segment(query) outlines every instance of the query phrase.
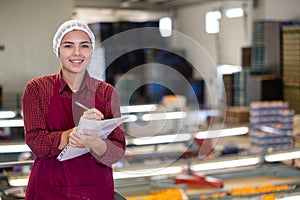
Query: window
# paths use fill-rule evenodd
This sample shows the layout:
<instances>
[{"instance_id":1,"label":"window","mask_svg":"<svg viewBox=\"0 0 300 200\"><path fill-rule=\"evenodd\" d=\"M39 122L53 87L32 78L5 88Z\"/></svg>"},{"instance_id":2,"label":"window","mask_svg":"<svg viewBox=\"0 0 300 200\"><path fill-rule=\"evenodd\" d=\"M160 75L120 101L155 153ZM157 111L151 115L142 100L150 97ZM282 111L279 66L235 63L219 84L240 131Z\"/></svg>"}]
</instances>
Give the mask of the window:
<instances>
[{"instance_id":1,"label":"window","mask_svg":"<svg viewBox=\"0 0 300 200\"><path fill-rule=\"evenodd\" d=\"M160 33L162 37L170 37L172 34L172 19L169 17L163 17L165 18L161 18L159 21L159 27Z\"/></svg>"},{"instance_id":2,"label":"window","mask_svg":"<svg viewBox=\"0 0 300 200\"><path fill-rule=\"evenodd\" d=\"M205 28L206 32L210 34L217 33L220 31L219 22L219 21L221 17L221 12L219 11L208 11L210 12L206 12L205 19Z\"/></svg>"},{"instance_id":3,"label":"window","mask_svg":"<svg viewBox=\"0 0 300 200\"><path fill-rule=\"evenodd\" d=\"M242 17L244 14L243 9L239 7L238 8L234 8L228 9L226 10L225 15L227 18L233 18Z\"/></svg>"}]
</instances>

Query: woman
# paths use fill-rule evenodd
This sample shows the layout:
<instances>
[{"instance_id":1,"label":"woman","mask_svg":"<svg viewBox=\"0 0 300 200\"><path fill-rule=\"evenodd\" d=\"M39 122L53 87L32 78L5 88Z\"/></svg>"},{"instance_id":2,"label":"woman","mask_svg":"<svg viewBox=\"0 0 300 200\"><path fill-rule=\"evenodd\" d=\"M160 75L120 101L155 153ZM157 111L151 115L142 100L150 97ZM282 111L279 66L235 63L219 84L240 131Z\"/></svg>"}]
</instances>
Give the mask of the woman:
<instances>
[{"instance_id":1,"label":"woman","mask_svg":"<svg viewBox=\"0 0 300 200\"><path fill-rule=\"evenodd\" d=\"M71 20L62 24L57 31L53 40L53 48L55 53L60 60L61 66L59 73L36 78L28 82L25 88L22 100L24 120L25 138L26 142L31 149L35 157L26 193L26 200L54 200L80 199L99 200L103 199L108 200L114 198L114 187L111 166L123 156L125 151L125 140L122 126L117 128L104 140L100 139L93 130L86 130L79 134L76 127L81 116L88 119L97 120L120 117L120 109L117 94L112 86L104 82L95 79L90 76L86 69L90 62L95 45L95 37L87 25L79 21ZM56 158L67 144L81 148L86 147L91 149L90 153L65 161L60 161ZM91 109L86 111L74 103L77 101Z\"/></svg>"}]
</instances>

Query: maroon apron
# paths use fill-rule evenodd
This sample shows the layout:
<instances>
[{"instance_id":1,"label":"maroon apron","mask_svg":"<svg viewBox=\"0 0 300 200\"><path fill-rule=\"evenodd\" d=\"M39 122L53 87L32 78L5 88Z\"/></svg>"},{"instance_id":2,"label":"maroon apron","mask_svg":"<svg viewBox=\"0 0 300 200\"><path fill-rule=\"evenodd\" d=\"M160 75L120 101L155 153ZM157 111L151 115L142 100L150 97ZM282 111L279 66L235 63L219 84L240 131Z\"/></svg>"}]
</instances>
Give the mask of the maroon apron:
<instances>
[{"instance_id":1,"label":"maroon apron","mask_svg":"<svg viewBox=\"0 0 300 200\"><path fill-rule=\"evenodd\" d=\"M54 157L50 157L36 158L33 166L28 185L26 197L26 200L114 200L114 187L111 167L99 164L94 161L90 153L87 153L79 157L64 161L59 161ZM77 125L77 123L83 112L80 108L72 107L72 98L62 97L59 96L59 82L57 77L54 89L54 93L50 103L46 120L49 131L67 130L75 126L74 119ZM95 104L97 108L103 108L103 101L101 104L98 99L95 102L95 94L92 99L86 98L85 100L87 104L90 101Z\"/></svg>"}]
</instances>

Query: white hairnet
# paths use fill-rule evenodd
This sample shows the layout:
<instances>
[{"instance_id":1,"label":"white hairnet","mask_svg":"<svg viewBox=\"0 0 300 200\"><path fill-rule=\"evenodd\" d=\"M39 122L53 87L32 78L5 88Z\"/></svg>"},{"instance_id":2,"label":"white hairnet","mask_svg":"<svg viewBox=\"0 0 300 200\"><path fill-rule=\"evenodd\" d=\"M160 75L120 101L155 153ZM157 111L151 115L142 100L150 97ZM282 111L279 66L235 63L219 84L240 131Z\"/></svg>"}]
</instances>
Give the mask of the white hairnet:
<instances>
[{"instance_id":1,"label":"white hairnet","mask_svg":"<svg viewBox=\"0 0 300 200\"><path fill-rule=\"evenodd\" d=\"M65 34L66 34L71 31L76 30L81 30L88 34L89 37L91 41L93 50L94 50L95 46L95 37L94 35L88 26L84 23L80 21L76 20L71 20L67 21L62 24L61 24L53 38L53 50L57 57L59 57L59 49L61 42L61 41Z\"/></svg>"}]
</instances>

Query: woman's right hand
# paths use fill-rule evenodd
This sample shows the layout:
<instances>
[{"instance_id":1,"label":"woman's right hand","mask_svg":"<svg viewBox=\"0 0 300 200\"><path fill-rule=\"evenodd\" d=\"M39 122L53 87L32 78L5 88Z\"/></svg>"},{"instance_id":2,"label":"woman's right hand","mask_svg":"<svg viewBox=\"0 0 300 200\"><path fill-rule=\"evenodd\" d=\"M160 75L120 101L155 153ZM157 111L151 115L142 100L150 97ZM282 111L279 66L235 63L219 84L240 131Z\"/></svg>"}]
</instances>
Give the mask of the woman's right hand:
<instances>
[{"instance_id":1,"label":"woman's right hand","mask_svg":"<svg viewBox=\"0 0 300 200\"><path fill-rule=\"evenodd\" d=\"M61 141L58 147L59 150L61 150L69 143L69 139L70 135L73 130L73 128L69 129L65 131L62 132L61 137Z\"/></svg>"},{"instance_id":2,"label":"woman's right hand","mask_svg":"<svg viewBox=\"0 0 300 200\"><path fill-rule=\"evenodd\" d=\"M81 148L85 148L85 147L82 143L80 137L80 133L78 131L77 127L74 127L70 135L69 140L69 144L74 147Z\"/></svg>"},{"instance_id":3,"label":"woman's right hand","mask_svg":"<svg viewBox=\"0 0 300 200\"><path fill-rule=\"evenodd\" d=\"M94 108L88 110L83 113L83 117L86 119L93 120L100 120L104 119L104 117L103 113L101 113L98 109Z\"/></svg>"}]
</instances>

